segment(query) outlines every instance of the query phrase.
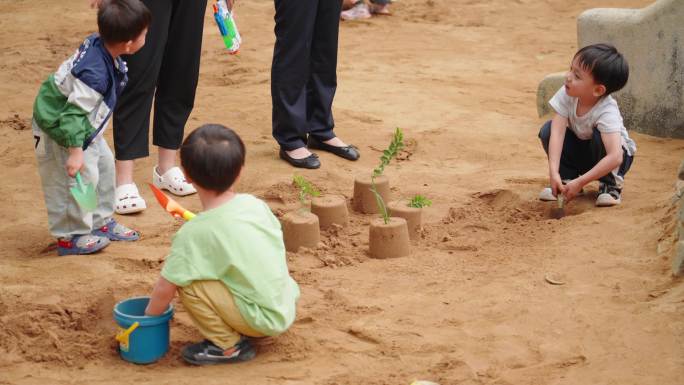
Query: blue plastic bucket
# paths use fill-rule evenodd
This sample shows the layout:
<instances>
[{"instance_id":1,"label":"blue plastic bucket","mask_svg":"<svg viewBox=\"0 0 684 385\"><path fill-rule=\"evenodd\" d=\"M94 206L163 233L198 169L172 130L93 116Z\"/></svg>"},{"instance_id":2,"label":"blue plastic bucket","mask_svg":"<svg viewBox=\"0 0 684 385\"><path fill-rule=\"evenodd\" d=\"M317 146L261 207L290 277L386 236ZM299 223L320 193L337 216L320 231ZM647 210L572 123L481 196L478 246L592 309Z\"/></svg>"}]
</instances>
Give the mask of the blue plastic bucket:
<instances>
[{"instance_id":1,"label":"blue plastic bucket","mask_svg":"<svg viewBox=\"0 0 684 385\"><path fill-rule=\"evenodd\" d=\"M122 358L127 361L139 364L148 364L159 360L167 352L169 347L170 327L169 323L174 311L172 304L163 314L156 316L145 316L144 313L150 298L146 297L133 297L117 303L114 308L114 318L119 327L117 338L119 342L119 351Z\"/></svg>"}]
</instances>

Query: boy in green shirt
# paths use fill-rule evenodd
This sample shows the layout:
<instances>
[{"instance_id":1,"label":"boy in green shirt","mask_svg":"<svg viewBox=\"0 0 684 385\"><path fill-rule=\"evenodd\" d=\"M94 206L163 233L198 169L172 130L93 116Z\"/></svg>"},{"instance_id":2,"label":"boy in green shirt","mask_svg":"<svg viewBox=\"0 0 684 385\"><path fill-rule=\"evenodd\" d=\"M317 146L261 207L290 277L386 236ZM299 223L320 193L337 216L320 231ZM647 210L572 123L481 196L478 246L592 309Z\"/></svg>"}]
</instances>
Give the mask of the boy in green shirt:
<instances>
[{"instance_id":1,"label":"boy in green shirt","mask_svg":"<svg viewBox=\"0 0 684 385\"><path fill-rule=\"evenodd\" d=\"M190 182L195 185L204 211L182 226L173 239L172 246L151 296L145 315L159 315L165 311L177 290L181 301L201 333L207 340L183 348L182 356L187 362L199 365L237 362L252 359L255 355L254 348L245 336L254 337L275 336L287 330L294 321L299 290L298 285L289 275L280 224L265 203L251 195L235 193L234 187L244 165L245 155L244 144L234 131L222 125L211 124L200 127L187 137L180 149L181 164Z\"/></svg>"}]
</instances>

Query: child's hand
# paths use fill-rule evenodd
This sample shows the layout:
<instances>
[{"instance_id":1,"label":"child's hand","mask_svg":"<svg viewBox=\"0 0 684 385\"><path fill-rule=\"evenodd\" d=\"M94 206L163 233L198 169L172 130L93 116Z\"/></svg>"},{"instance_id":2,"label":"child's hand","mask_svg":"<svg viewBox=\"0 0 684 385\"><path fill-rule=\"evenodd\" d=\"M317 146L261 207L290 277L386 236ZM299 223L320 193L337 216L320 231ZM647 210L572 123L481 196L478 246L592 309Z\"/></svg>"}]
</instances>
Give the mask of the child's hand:
<instances>
[{"instance_id":1,"label":"child's hand","mask_svg":"<svg viewBox=\"0 0 684 385\"><path fill-rule=\"evenodd\" d=\"M573 179L572 181L568 182L565 186L565 190L563 194L565 198L566 202L570 201L576 197L582 189L584 187L578 179Z\"/></svg>"},{"instance_id":2,"label":"child's hand","mask_svg":"<svg viewBox=\"0 0 684 385\"><path fill-rule=\"evenodd\" d=\"M550 175L550 182L551 188L553 195L557 197L559 193L560 194L563 194L566 188L563 184L560 175L557 173Z\"/></svg>"},{"instance_id":3,"label":"child's hand","mask_svg":"<svg viewBox=\"0 0 684 385\"><path fill-rule=\"evenodd\" d=\"M84 161L83 158L83 149L80 147L69 147L69 155L66 162L65 166L67 172L70 177L75 177L76 173L82 169Z\"/></svg>"}]
</instances>

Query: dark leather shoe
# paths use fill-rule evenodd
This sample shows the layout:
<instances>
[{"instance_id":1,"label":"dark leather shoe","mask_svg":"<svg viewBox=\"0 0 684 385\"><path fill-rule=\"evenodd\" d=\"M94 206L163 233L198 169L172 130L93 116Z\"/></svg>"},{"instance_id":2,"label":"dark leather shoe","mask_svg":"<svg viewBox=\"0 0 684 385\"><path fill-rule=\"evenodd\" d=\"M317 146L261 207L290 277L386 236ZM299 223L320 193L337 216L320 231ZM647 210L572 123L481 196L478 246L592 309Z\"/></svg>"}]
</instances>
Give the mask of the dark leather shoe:
<instances>
[{"instance_id":1,"label":"dark leather shoe","mask_svg":"<svg viewBox=\"0 0 684 385\"><path fill-rule=\"evenodd\" d=\"M309 156L305 158L300 159L296 159L289 156L286 151L281 148L279 152L280 158L286 161L294 167L312 169L316 169L320 167L320 162L317 154L313 153Z\"/></svg>"},{"instance_id":2,"label":"dark leather shoe","mask_svg":"<svg viewBox=\"0 0 684 385\"><path fill-rule=\"evenodd\" d=\"M354 161L360 159L360 154L357 147L353 145L349 145L344 147L339 147L330 145L323 142L310 135L309 134L308 141L308 147L311 149L317 149L332 153L343 158Z\"/></svg>"}]
</instances>

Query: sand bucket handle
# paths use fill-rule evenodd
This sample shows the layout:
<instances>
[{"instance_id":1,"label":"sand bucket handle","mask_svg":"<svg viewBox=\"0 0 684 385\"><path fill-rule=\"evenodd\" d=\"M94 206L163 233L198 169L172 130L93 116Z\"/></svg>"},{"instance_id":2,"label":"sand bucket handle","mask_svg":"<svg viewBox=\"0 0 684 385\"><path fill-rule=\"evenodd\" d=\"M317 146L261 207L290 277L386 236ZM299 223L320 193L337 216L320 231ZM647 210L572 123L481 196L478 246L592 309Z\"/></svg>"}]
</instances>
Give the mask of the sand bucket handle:
<instances>
[{"instance_id":1,"label":"sand bucket handle","mask_svg":"<svg viewBox=\"0 0 684 385\"><path fill-rule=\"evenodd\" d=\"M130 334L138 328L140 324L136 320L129 328L125 330L121 329L121 331L117 334L115 338L120 344L123 349L127 351L129 343L129 338Z\"/></svg>"}]
</instances>

